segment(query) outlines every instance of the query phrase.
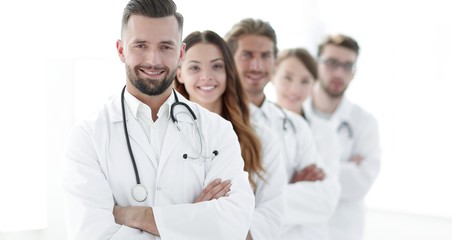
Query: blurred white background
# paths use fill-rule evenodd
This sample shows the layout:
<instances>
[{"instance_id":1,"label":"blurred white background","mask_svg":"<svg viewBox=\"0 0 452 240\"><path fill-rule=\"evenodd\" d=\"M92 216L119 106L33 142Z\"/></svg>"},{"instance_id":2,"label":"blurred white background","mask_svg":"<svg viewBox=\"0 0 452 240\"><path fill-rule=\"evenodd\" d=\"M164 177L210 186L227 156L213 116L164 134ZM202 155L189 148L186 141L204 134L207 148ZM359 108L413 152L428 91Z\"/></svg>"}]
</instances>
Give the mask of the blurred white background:
<instances>
[{"instance_id":1,"label":"blurred white background","mask_svg":"<svg viewBox=\"0 0 452 240\"><path fill-rule=\"evenodd\" d=\"M448 2L439 0L398 1L320 0L240 1L176 0L179 11L185 15L184 36L195 30L213 30L223 36L233 24L245 17L261 18L270 22L278 34L279 48L306 47L315 55L317 41L327 33L338 32L350 35L360 42L362 50L359 60L357 74L348 92L349 97L373 114L379 122L383 155L381 173L367 198L368 215L367 240L386 239L452 239L452 173L452 153L450 149L452 130L452 115L450 110L452 82L450 67L452 63L452 18ZM123 67L116 54L115 43L119 36L122 10L127 0L68 1L64 0L26 1L0 2L0 21L2 54L0 58L1 105L0 138L2 145L0 152L0 239L66 239L60 187L60 170L66 141L72 125L100 107L110 95L119 92L124 83ZM273 99L273 90L270 84L266 91L269 97Z\"/></svg>"}]
</instances>

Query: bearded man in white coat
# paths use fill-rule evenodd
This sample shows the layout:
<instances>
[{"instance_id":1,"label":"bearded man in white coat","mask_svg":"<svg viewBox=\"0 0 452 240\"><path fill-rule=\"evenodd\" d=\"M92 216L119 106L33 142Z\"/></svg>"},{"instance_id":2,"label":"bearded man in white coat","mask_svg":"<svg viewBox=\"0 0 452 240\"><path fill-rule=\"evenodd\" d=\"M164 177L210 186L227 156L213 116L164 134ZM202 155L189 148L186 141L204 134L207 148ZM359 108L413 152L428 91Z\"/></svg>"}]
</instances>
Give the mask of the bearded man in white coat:
<instances>
[{"instance_id":1,"label":"bearded man in white coat","mask_svg":"<svg viewBox=\"0 0 452 240\"><path fill-rule=\"evenodd\" d=\"M75 127L69 141L64 171L63 186L69 239L89 240L116 239L245 239L250 225L255 201L244 166L239 143L231 124L219 116L187 100L170 88L185 51L185 46L182 42L183 17L176 10L176 6L172 0L131 0L124 9L121 36L116 45L118 54L126 69L126 85L122 92L106 103L103 109Z\"/></svg>"},{"instance_id":2,"label":"bearded man in white coat","mask_svg":"<svg viewBox=\"0 0 452 240\"><path fill-rule=\"evenodd\" d=\"M326 223L331 216L337 204L339 197L339 183L327 170L317 150L314 137L308 124L301 116L280 107L265 98L264 88L270 80L275 69L275 62L277 51L277 40L275 31L269 23L259 19L246 18L236 23L226 35L225 39L233 54L240 77L241 82L251 102L250 107L252 118L255 122L268 126L273 130L278 140L283 146L283 159L287 175L286 183L286 213L283 220L283 227L278 235L280 239L290 240L305 239L306 225Z\"/></svg>"},{"instance_id":3,"label":"bearded man in white coat","mask_svg":"<svg viewBox=\"0 0 452 240\"><path fill-rule=\"evenodd\" d=\"M327 36L318 49L318 68L319 80L313 91L311 98L304 102L304 106L306 117L311 122L327 120L333 122L340 140L340 146L343 153L340 164L339 177L341 188L341 194L339 203L329 224L329 234L331 240L362 240L364 225L364 199L371 187L379 172L381 150L380 152L378 125L374 117L359 106L349 101L344 95L356 71L356 63L359 53L359 45L352 37L339 34Z\"/></svg>"}]
</instances>

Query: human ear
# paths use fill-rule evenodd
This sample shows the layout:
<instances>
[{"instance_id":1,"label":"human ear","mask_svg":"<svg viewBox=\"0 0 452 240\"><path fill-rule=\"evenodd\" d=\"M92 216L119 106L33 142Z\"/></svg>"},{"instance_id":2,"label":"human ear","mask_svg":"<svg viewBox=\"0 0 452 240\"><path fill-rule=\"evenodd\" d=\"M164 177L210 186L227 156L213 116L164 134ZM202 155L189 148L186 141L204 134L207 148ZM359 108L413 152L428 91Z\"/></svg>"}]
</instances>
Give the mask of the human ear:
<instances>
[{"instance_id":1,"label":"human ear","mask_svg":"<svg viewBox=\"0 0 452 240\"><path fill-rule=\"evenodd\" d=\"M182 75L181 71L182 73L181 68L181 66L179 65L177 69L177 74L176 72L177 80L178 81L183 84L184 82L183 77L182 79Z\"/></svg>"},{"instance_id":2,"label":"human ear","mask_svg":"<svg viewBox=\"0 0 452 240\"><path fill-rule=\"evenodd\" d=\"M118 55L120 59L123 63L125 63L124 50L123 46L123 42L121 40L117 40L116 45Z\"/></svg>"}]
</instances>

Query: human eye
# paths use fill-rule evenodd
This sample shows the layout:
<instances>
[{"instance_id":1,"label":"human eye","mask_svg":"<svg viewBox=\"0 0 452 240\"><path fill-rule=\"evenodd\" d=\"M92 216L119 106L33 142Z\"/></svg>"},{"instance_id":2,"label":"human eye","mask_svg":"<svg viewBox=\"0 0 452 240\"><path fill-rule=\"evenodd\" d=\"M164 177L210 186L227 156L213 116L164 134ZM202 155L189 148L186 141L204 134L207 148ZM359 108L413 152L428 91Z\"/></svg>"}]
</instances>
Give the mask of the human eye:
<instances>
[{"instance_id":1,"label":"human eye","mask_svg":"<svg viewBox=\"0 0 452 240\"><path fill-rule=\"evenodd\" d=\"M188 68L189 70L195 72L199 70L200 69L198 65L190 65Z\"/></svg>"},{"instance_id":2,"label":"human eye","mask_svg":"<svg viewBox=\"0 0 452 240\"><path fill-rule=\"evenodd\" d=\"M310 79L308 78L304 78L301 80L301 84L304 85L306 85L310 83Z\"/></svg>"},{"instance_id":3,"label":"human eye","mask_svg":"<svg viewBox=\"0 0 452 240\"><path fill-rule=\"evenodd\" d=\"M174 49L174 46L169 44L162 44L161 47L162 50L170 50Z\"/></svg>"},{"instance_id":4,"label":"human eye","mask_svg":"<svg viewBox=\"0 0 452 240\"><path fill-rule=\"evenodd\" d=\"M272 53L270 52L265 52L267 53L263 53L262 56L263 59L267 60L272 58Z\"/></svg>"},{"instance_id":5,"label":"human eye","mask_svg":"<svg viewBox=\"0 0 452 240\"><path fill-rule=\"evenodd\" d=\"M136 43L134 47L138 49L143 49L147 46L145 44L139 43L137 45Z\"/></svg>"},{"instance_id":6,"label":"human eye","mask_svg":"<svg viewBox=\"0 0 452 240\"><path fill-rule=\"evenodd\" d=\"M335 59L327 59L323 62L329 67L335 68L339 67L340 63Z\"/></svg>"},{"instance_id":7,"label":"human eye","mask_svg":"<svg viewBox=\"0 0 452 240\"><path fill-rule=\"evenodd\" d=\"M293 79L292 78L290 75L284 75L283 79L284 78L285 81L286 79L286 82L292 82Z\"/></svg>"},{"instance_id":8,"label":"human eye","mask_svg":"<svg viewBox=\"0 0 452 240\"><path fill-rule=\"evenodd\" d=\"M345 71L349 72L353 72L355 68L355 64L350 62L346 62L348 63L343 64L344 68Z\"/></svg>"},{"instance_id":9,"label":"human eye","mask_svg":"<svg viewBox=\"0 0 452 240\"><path fill-rule=\"evenodd\" d=\"M248 59L252 58L252 56L251 52L245 51L243 52L242 53L242 57L246 59Z\"/></svg>"},{"instance_id":10,"label":"human eye","mask_svg":"<svg viewBox=\"0 0 452 240\"><path fill-rule=\"evenodd\" d=\"M213 69L218 70L220 70L224 68L224 65L220 63L217 63L213 65Z\"/></svg>"},{"instance_id":11,"label":"human eye","mask_svg":"<svg viewBox=\"0 0 452 240\"><path fill-rule=\"evenodd\" d=\"M164 41L160 42L161 46L166 49L177 49L178 45L178 43L174 41L170 40L166 41Z\"/></svg>"}]
</instances>

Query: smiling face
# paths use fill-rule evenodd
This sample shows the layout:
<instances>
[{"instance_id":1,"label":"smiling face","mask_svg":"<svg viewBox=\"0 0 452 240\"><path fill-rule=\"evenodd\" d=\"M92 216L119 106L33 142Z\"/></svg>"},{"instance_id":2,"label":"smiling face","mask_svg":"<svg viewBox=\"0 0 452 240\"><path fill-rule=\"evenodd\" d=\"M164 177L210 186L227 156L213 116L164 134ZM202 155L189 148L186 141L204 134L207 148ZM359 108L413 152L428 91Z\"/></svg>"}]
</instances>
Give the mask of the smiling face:
<instances>
[{"instance_id":1,"label":"smiling face","mask_svg":"<svg viewBox=\"0 0 452 240\"><path fill-rule=\"evenodd\" d=\"M274 76L272 80L276 91L277 103L284 108L297 113L301 113L303 103L310 94L315 80L314 77L304 64L295 56L291 56L281 61L278 65Z\"/></svg>"},{"instance_id":2,"label":"smiling face","mask_svg":"<svg viewBox=\"0 0 452 240\"><path fill-rule=\"evenodd\" d=\"M269 37L258 35L251 34L247 35L244 35L239 38L237 42L237 49L234 54L234 57L238 71L240 76L240 80L245 90L252 101L256 104L255 100L263 101L264 95L264 88L270 79L274 69L275 56L274 49L274 44Z\"/></svg>"},{"instance_id":3,"label":"smiling face","mask_svg":"<svg viewBox=\"0 0 452 240\"><path fill-rule=\"evenodd\" d=\"M222 107L222 96L226 88L226 75L224 58L221 51L216 45L208 43L197 43L190 48L186 53L183 61L177 73L178 81L184 84L185 88L189 95L189 99L212 111L217 112Z\"/></svg>"},{"instance_id":4,"label":"smiling face","mask_svg":"<svg viewBox=\"0 0 452 240\"><path fill-rule=\"evenodd\" d=\"M117 44L117 48L121 61L125 63L127 76L127 84L128 88L131 93L143 94L151 96L159 95L166 91L170 91L171 84L175 76L177 67L183 55L185 45L181 44L181 36L176 18L173 16L158 18L151 18L133 14L130 18L126 28L122 31L122 40L118 40Z\"/></svg>"}]
</instances>

